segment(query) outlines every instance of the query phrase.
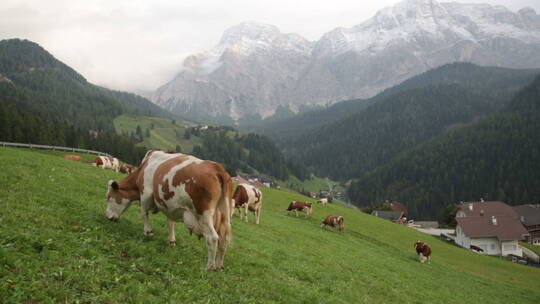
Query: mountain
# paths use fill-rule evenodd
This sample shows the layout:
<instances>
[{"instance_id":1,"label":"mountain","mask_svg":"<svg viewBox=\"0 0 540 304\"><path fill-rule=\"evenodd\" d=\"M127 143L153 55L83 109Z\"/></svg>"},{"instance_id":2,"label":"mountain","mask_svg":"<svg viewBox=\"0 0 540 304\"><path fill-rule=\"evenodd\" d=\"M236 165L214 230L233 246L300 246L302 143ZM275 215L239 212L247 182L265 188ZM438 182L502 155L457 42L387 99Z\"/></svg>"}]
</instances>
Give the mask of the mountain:
<instances>
[{"instance_id":1,"label":"mountain","mask_svg":"<svg viewBox=\"0 0 540 304\"><path fill-rule=\"evenodd\" d=\"M125 113L164 117L172 117L173 115L158 107L142 97L129 93L110 90L88 83L84 77L68 66L58 60L39 45L28 40L11 39L0 41L0 84L4 85L7 90L19 92L17 106L31 112L50 119L63 119L75 124L81 128L113 130L112 120L115 116ZM4 96L0 101L6 103L11 101Z\"/></svg>"},{"instance_id":2,"label":"mountain","mask_svg":"<svg viewBox=\"0 0 540 304\"><path fill-rule=\"evenodd\" d=\"M397 85L384 90L380 94L368 99L360 99L344 101L336 103L331 106L315 110L308 111L291 116L279 119L272 117L251 125L244 125L246 129L270 136L286 149L294 148L298 141L321 128L359 113L370 106L395 94L408 90L422 88L435 85L457 85L479 93L486 99L493 99L497 102L510 100L515 92L522 88L532 80L536 74L540 73L540 69L529 69L523 70L493 67L483 67L468 63L455 63L444 65L413 77ZM316 142L324 142L325 138L319 138Z\"/></svg>"},{"instance_id":3,"label":"mountain","mask_svg":"<svg viewBox=\"0 0 540 304\"><path fill-rule=\"evenodd\" d=\"M343 100L371 97L385 89L423 72L447 63L462 61L475 63L480 65L519 68L540 67L540 17L533 9L525 8L515 13L503 7L483 4L441 3L434 0L406 0L391 7L383 9L370 19L350 28L337 28L327 33L318 41L310 42L294 34L282 34L275 26L252 23L243 23L226 31L218 45L209 51L188 57L185 61L181 70L175 78L157 90L152 97L153 102L176 113L238 122L253 121L260 117L266 118L276 113L297 112L316 106L325 106Z\"/></svg>"},{"instance_id":4,"label":"mountain","mask_svg":"<svg viewBox=\"0 0 540 304\"><path fill-rule=\"evenodd\" d=\"M166 117L174 116L143 98L129 93L113 91L88 83L84 77L68 66L61 62L37 44L26 40L11 39L0 41L0 140L75 147L88 148L110 153L134 164L144 155L145 149L136 146L126 137L116 135L113 126L114 117L124 114L148 115ZM99 136L91 136L88 130L98 130Z\"/></svg>"},{"instance_id":5,"label":"mountain","mask_svg":"<svg viewBox=\"0 0 540 304\"><path fill-rule=\"evenodd\" d=\"M250 22L246 22L228 29L217 46L209 51L190 56L185 60L181 71L172 81L158 89L152 97L152 101L161 106L174 112L202 117L222 117L235 120L249 115L269 116L280 105L296 109L302 105L301 101L295 103L285 102L291 100L290 95L310 59L312 43L295 34L283 34L274 26Z\"/></svg>"},{"instance_id":6,"label":"mountain","mask_svg":"<svg viewBox=\"0 0 540 304\"><path fill-rule=\"evenodd\" d=\"M384 164L403 152L450 130L463 127L500 110L509 102L515 93L533 80L540 70L517 70L502 68L481 67L470 64L460 63L447 65L427 72L389 89L370 99L356 102L346 102L342 107L339 103L328 109L277 122L266 126L263 133L269 135L277 141L286 154L313 168L321 176L328 176L340 180L358 177Z\"/></svg>"},{"instance_id":7,"label":"mountain","mask_svg":"<svg viewBox=\"0 0 540 304\"><path fill-rule=\"evenodd\" d=\"M351 199L361 205L389 199L395 199L406 203L412 216L416 218L443 218L445 206L462 201L474 201L483 198L487 200L499 200L514 204L526 202L538 202L540 198L540 107L540 75L531 84L519 92L513 100L500 112L473 125L450 132L403 153L385 165L361 177L351 185L348 194Z\"/></svg>"}]
</instances>

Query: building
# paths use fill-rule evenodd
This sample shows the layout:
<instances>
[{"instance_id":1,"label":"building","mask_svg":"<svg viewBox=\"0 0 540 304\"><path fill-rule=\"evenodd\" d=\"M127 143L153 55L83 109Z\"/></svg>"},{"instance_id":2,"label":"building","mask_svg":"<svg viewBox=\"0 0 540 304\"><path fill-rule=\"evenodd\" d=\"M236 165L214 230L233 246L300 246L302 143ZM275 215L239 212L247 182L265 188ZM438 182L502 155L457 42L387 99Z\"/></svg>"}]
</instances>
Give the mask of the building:
<instances>
[{"instance_id":1,"label":"building","mask_svg":"<svg viewBox=\"0 0 540 304\"><path fill-rule=\"evenodd\" d=\"M402 220L403 220L403 212L399 211L388 211L374 210L371 214L371 215L376 216L383 219L389 220L394 222L398 222Z\"/></svg>"},{"instance_id":2,"label":"building","mask_svg":"<svg viewBox=\"0 0 540 304\"><path fill-rule=\"evenodd\" d=\"M517 241L524 239L529 234L519 220L518 216L513 208L502 202L495 201L483 202L475 202L463 203L458 206L459 209L456 215L456 236L455 243L469 250L473 246L481 248L483 254L492 255L500 255L505 256L511 254L522 256L522 251Z\"/></svg>"},{"instance_id":3,"label":"building","mask_svg":"<svg viewBox=\"0 0 540 304\"><path fill-rule=\"evenodd\" d=\"M393 211L399 211L403 213L403 215L401 215L405 218L408 218L408 210L406 206L402 203L401 202L393 201L392 202L386 201L384 205L386 205L390 207Z\"/></svg>"},{"instance_id":4,"label":"building","mask_svg":"<svg viewBox=\"0 0 540 304\"><path fill-rule=\"evenodd\" d=\"M532 205L534 204L527 204L513 207L519 218L521 222L529 234L527 241L535 245L540 245L540 204Z\"/></svg>"}]
</instances>

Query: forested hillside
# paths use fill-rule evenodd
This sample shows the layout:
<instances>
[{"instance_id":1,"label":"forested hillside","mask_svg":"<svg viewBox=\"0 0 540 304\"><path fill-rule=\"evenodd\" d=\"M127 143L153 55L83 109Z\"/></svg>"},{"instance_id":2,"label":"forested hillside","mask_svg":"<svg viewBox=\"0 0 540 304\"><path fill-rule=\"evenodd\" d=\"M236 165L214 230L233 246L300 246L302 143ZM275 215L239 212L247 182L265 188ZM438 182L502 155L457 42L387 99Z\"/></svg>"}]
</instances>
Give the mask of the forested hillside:
<instances>
[{"instance_id":1,"label":"forested hillside","mask_svg":"<svg viewBox=\"0 0 540 304\"><path fill-rule=\"evenodd\" d=\"M340 179L355 178L384 164L401 153L454 128L462 127L499 110L508 102L518 89L524 86L534 78L534 71L479 67L471 64L451 64L411 79L396 87L390 89L371 99L356 103L348 101L344 106L350 111L325 110L330 116L329 123L319 122L320 126L307 129L298 128L304 132L291 131L276 138L287 155L294 156L305 165L314 168L319 175ZM318 113L321 121L323 112ZM290 124L297 125L298 121Z\"/></svg>"},{"instance_id":2,"label":"forested hillside","mask_svg":"<svg viewBox=\"0 0 540 304\"><path fill-rule=\"evenodd\" d=\"M357 114L370 106L391 96L407 90L440 85L450 85L454 84L469 89L473 93L479 94L490 100L503 101L509 101L514 93L533 80L535 75L540 72L538 69L522 70L493 67L483 67L468 63L453 63L436 68L407 80L400 84L385 90L372 98L343 101L326 108L304 112L294 116L280 119L272 118L267 119L254 125L245 126L248 130L252 130L269 136L284 148L295 147L298 138L302 138L306 134L314 133L323 127Z\"/></svg>"},{"instance_id":3,"label":"forested hillside","mask_svg":"<svg viewBox=\"0 0 540 304\"><path fill-rule=\"evenodd\" d=\"M121 115L114 120L116 132L130 138L139 145L149 148L193 154L204 159L210 159L222 163L232 175L243 174L264 173L280 180L287 180L291 174L302 180L308 178L309 174L305 167L295 162L287 160L273 142L264 136L240 132L231 127L224 127L208 126L204 130L197 126L193 126L181 121L150 117L127 115Z\"/></svg>"},{"instance_id":4,"label":"forested hillside","mask_svg":"<svg viewBox=\"0 0 540 304\"><path fill-rule=\"evenodd\" d=\"M428 218L443 218L444 206L462 201L478 200L482 198L492 200L501 200L512 204L536 202L540 200L540 75L528 86L521 91L502 111L471 126L453 131L405 153L384 166L354 182L349 191L349 197L358 204L363 205L387 199L393 199L406 202L413 217Z\"/></svg>"},{"instance_id":5,"label":"forested hillside","mask_svg":"<svg viewBox=\"0 0 540 304\"><path fill-rule=\"evenodd\" d=\"M0 140L78 147L96 149L113 154L129 162L137 163L144 152L144 148L136 148L131 140L115 134L112 122L113 118L123 113L143 114L166 117L173 117L144 98L132 94L108 90L88 83L81 75L66 65L59 61L37 44L26 40L12 39L0 41ZM90 135L88 130L95 130L98 135Z\"/></svg>"}]
</instances>

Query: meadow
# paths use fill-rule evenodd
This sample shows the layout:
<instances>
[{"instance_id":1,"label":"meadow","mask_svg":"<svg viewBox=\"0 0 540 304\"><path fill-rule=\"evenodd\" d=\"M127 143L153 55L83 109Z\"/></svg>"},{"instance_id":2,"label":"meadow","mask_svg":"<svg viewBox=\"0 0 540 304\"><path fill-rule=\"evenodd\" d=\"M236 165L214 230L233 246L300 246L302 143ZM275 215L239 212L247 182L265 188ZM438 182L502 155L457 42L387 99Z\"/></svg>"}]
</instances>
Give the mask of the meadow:
<instances>
[{"instance_id":1,"label":"meadow","mask_svg":"<svg viewBox=\"0 0 540 304\"><path fill-rule=\"evenodd\" d=\"M260 225L255 225L251 214L249 223L241 222L236 215L233 219L233 241L225 260L225 270L221 272L205 272L206 250L205 242L189 235L182 225L177 226L177 247L168 247L166 221L162 214L151 215L151 219L155 233L153 237L144 236L138 205L134 205L117 223L108 221L104 216L106 183L110 179L121 179L124 175L64 159L56 153L0 147L0 303L479 303L540 303L540 269L511 263L501 258L479 255L402 226L334 204L324 207L316 204L311 218L289 216L284 211L291 200L311 200L298 194L263 188L263 207ZM428 242L433 250L432 263L420 264L412 246L417 239ZM327 214L344 215L346 230L342 233L318 225Z\"/></svg>"}]
</instances>

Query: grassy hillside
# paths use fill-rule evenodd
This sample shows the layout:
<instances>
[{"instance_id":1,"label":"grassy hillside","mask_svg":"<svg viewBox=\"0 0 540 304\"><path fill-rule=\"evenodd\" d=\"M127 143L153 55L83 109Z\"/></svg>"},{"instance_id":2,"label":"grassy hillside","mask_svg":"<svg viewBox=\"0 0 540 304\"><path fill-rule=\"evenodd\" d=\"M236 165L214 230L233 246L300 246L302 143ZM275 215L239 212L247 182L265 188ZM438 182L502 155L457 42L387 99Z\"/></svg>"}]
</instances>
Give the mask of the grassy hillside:
<instances>
[{"instance_id":1,"label":"grassy hillside","mask_svg":"<svg viewBox=\"0 0 540 304\"><path fill-rule=\"evenodd\" d=\"M240 222L236 216L233 220L233 245L226 257L225 272L209 273L204 271L206 255L205 241L189 235L184 228L177 228L178 247L166 247L166 220L161 214L151 216L155 237L143 237L138 205L131 208L117 224L104 218L105 203L104 196L107 180L122 178L120 174L63 159L55 155L20 149L0 148L0 185L0 205L4 211L0 213L0 296L2 303L68 302L90 303L218 303L257 303L261 302L302 303L397 303L421 302L426 303L538 303L540 299L540 270L510 263L499 258L477 255L404 227L334 205L326 207L317 206L311 219L284 215L283 211L290 200L306 198L294 194L263 188L264 206L260 225ZM347 230L343 233L322 229L318 225L322 217L331 213L345 215ZM419 238L431 244L434 254L432 264L419 264L411 245Z\"/></svg>"},{"instance_id":2,"label":"grassy hillside","mask_svg":"<svg viewBox=\"0 0 540 304\"><path fill-rule=\"evenodd\" d=\"M167 151L170 150L175 151L176 145L180 145L183 152L188 153L192 151L194 145L201 144L201 140L198 136L193 136L188 140L183 138L187 126L184 122L178 121L174 124L172 119L166 119L154 117L127 115L122 115L114 118L114 125L117 133L121 134L135 132L138 126L140 126L144 135L146 133L146 129L150 129L150 137L145 136L143 140L140 144L142 146L159 149ZM153 130L151 127L152 123L154 126Z\"/></svg>"}]
</instances>

